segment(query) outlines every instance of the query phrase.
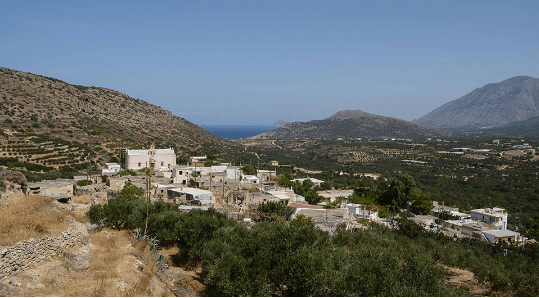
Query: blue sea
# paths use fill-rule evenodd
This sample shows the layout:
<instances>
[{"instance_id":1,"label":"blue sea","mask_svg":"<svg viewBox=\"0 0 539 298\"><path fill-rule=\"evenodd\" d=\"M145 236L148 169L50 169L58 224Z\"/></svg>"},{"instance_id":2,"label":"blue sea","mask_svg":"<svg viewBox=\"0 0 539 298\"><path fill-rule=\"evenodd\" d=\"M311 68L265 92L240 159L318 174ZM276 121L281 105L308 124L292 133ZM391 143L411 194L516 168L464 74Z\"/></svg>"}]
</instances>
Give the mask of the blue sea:
<instances>
[{"instance_id":1,"label":"blue sea","mask_svg":"<svg viewBox=\"0 0 539 298\"><path fill-rule=\"evenodd\" d=\"M209 132L218 136L222 138L229 139L244 139L250 137L269 131L276 129L276 127L272 125L198 125L203 128Z\"/></svg>"}]
</instances>

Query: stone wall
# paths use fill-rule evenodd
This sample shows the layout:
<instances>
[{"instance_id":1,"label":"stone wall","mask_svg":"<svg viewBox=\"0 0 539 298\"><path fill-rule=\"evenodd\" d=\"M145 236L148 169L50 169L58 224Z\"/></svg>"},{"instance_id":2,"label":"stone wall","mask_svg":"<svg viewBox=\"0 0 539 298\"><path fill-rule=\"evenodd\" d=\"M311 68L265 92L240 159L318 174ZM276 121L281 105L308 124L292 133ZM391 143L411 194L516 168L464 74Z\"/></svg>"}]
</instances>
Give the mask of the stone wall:
<instances>
[{"instance_id":1,"label":"stone wall","mask_svg":"<svg viewBox=\"0 0 539 298\"><path fill-rule=\"evenodd\" d=\"M67 250L81 245L87 243L88 239L88 232L85 225L72 220L68 230L55 237L49 237L45 236L37 238L33 238L24 241L20 241L13 245L5 247L0 246L0 279L16 273L24 271L50 259L56 256L61 255Z\"/></svg>"},{"instance_id":2,"label":"stone wall","mask_svg":"<svg viewBox=\"0 0 539 298\"><path fill-rule=\"evenodd\" d=\"M118 192L114 190L107 186L99 185L89 185L87 186L79 186L76 188L75 195L80 196L84 195L88 195L92 196L88 205L99 204L115 197Z\"/></svg>"}]
</instances>

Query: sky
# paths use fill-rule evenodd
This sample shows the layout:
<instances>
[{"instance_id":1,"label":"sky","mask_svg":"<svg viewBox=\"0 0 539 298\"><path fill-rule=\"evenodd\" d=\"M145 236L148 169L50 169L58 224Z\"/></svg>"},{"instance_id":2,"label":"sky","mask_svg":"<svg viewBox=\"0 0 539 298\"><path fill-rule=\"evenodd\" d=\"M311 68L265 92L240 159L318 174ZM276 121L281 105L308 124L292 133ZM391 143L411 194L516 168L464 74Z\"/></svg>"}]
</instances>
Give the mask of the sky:
<instances>
[{"instance_id":1,"label":"sky","mask_svg":"<svg viewBox=\"0 0 539 298\"><path fill-rule=\"evenodd\" d=\"M539 1L446 1L254 1L187 1L50 1L0 0L0 66L56 78L71 84L109 88L161 107L196 124L245 125L271 125L279 119L290 122L324 119L339 111L360 109L366 112L408 120L416 119L444 104L485 85L520 75L539 77Z\"/></svg>"}]
</instances>

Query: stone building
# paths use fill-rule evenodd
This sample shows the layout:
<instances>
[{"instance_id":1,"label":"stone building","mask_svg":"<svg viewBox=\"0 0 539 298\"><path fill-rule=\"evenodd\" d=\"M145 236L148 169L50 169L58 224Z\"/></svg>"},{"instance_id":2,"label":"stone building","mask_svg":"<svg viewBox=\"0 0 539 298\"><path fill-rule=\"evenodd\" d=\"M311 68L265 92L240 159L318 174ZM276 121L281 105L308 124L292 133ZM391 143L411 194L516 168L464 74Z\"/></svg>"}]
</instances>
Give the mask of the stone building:
<instances>
[{"instance_id":1,"label":"stone building","mask_svg":"<svg viewBox=\"0 0 539 298\"><path fill-rule=\"evenodd\" d=\"M167 168L176 165L176 156L173 148L163 149L155 149L154 145L151 145L150 149L146 150L145 149L141 150L126 149L125 158L125 168L133 170L137 170L145 168L157 169L162 168Z\"/></svg>"}]
</instances>

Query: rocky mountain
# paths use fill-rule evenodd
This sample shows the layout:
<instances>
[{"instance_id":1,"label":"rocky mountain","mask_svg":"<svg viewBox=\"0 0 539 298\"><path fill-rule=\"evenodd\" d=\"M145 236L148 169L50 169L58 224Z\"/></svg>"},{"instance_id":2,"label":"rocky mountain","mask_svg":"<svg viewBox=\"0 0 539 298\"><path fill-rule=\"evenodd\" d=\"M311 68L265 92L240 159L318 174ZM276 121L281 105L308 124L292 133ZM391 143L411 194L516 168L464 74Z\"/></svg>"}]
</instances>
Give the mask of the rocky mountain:
<instances>
[{"instance_id":1,"label":"rocky mountain","mask_svg":"<svg viewBox=\"0 0 539 298\"><path fill-rule=\"evenodd\" d=\"M276 121L273 125L273 126L278 127L280 127L287 124L288 122L281 120Z\"/></svg>"},{"instance_id":2,"label":"rocky mountain","mask_svg":"<svg viewBox=\"0 0 539 298\"><path fill-rule=\"evenodd\" d=\"M124 147L139 148L148 148L152 142L157 147L174 147L179 154L200 153L201 148L225 148L231 144L182 118L175 116L170 112L142 100L133 98L123 93L104 88L72 85L56 79L0 67L0 146L0 155L12 156L35 162L35 154L51 151L50 154L70 155L72 159L82 159L72 147L86 147L94 158L102 157L106 161L106 153L117 152ZM59 141L64 148L51 150ZM31 152L27 157L19 151ZM54 161L41 163L55 165Z\"/></svg>"},{"instance_id":3,"label":"rocky mountain","mask_svg":"<svg viewBox=\"0 0 539 298\"><path fill-rule=\"evenodd\" d=\"M482 131L484 133L489 133L500 136L500 135L515 136L535 137L539 136L539 116L529 118L525 120L512 122L502 126L487 129Z\"/></svg>"},{"instance_id":4,"label":"rocky mountain","mask_svg":"<svg viewBox=\"0 0 539 298\"><path fill-rule=\"evenodd\" d=\"M389 138L410 138L414 139L428 137L450 137L452 133L438 129L412 123L404 120L367 113L360 110L345 110L337 113L330 117L323 120L315 120L307 122L297 122L289 123L272 131L258 135L252 138L263 139L307 139L364 138L374 139Z\"/></svg>"},{"instance_id":5,"label":"rocky mountain","mask_svg":"<svg viewBox=\"0 0 539 298\"><path fill-rule=\"evenodd\" d=\"M499 83L492 83L476 89L462 97L445 104L413 122L419 124L445 129L459 129L463 130L504 125L511 122L525 120L532 117L539 116L539 79L525 76L518 76L503 81Z\"/></svg>"}]
</instances>

